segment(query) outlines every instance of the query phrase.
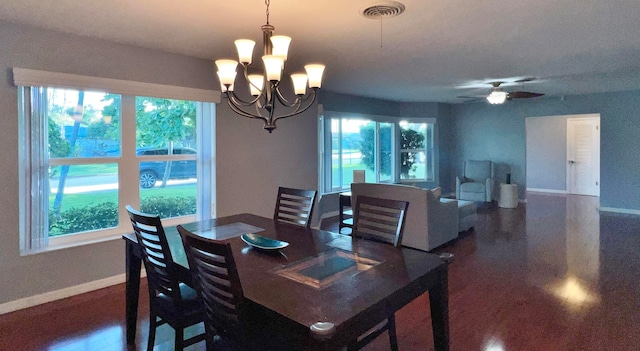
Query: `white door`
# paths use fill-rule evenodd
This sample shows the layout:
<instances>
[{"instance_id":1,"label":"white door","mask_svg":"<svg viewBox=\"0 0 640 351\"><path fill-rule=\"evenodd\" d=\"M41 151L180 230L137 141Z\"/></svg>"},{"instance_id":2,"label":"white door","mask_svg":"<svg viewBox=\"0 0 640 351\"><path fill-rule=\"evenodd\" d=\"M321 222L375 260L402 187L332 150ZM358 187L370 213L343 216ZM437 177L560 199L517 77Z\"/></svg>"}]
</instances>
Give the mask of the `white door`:
<instances>
[{"instance_id":1,"label":"white door","mask_svg":"<svg viewBox=\"0 0 640 351\"><path fill-rule=\"evenodd\" d=\"M571 194L599 196L600 192L600 118L598 114L593 117L573 118L567 118L567 190Z\"/></svg>"}]
</instances>

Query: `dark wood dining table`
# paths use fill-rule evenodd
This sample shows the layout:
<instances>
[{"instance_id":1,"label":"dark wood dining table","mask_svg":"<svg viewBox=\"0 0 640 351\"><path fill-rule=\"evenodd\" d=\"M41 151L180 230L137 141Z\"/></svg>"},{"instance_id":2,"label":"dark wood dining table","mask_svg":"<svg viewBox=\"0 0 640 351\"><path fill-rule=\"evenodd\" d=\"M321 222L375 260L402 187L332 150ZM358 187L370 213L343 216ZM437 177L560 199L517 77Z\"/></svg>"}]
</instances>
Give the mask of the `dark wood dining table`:
<instances>
[{"instance_id":1,"label":"dark wood dining table","mask_svg":"<svg viewBox=\"0 0 640 351\"><path fill-rule=\"evenodd\" d=\"M311 229L276 222L272 219L249 214L241 214L182 225L187 229L208 238L230 242L246 299L281 326L285 339L295 341L297 349L337 350L422 294L428 291L435 350L442 351L449 350L448 283L447 264L436 255L409 248L397 248L390 245L356 238L327 231ZM135 341L141 267L141 251L134 234L124 234L126 245L126 306L127 342L132 345ZM164 227L174 261L178 263L181 280L191 285L191 278L184 248L175 226ZM287 242L289 246L276 250L261 250L246 244L240 237L240 231L247 230L262 236ZM404 328L400 322L396 328Z\"/></svg>"}]
</instances>

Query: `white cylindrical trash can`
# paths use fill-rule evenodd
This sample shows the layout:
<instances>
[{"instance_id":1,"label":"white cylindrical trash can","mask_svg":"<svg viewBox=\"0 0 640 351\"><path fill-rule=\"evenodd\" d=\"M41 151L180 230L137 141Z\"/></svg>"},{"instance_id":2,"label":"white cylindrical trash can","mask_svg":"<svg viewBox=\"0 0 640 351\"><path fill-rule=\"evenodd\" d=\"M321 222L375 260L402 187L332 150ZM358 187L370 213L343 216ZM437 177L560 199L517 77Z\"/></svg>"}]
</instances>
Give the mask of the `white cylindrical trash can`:
<instances>
[{"instance_id":1,"label":"white cylindrical trash can","mask_svg":"<svg viewBox=\"0 0 640 351\"><path fill-rule=\"evenodd\" d=\"M500 196L498 205L502 208L516 208L518 205L518 195L517 184L509 184L501 183L500 186Z\"/></svg>"}]
</instances>

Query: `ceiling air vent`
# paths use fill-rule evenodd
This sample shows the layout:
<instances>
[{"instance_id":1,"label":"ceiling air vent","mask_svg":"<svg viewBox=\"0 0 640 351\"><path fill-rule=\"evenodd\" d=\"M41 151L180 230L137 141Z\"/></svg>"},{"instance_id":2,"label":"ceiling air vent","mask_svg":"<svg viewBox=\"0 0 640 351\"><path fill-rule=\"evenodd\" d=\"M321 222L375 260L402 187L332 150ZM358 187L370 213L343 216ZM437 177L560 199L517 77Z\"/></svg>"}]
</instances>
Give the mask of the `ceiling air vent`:
<instances>
[{"instance_id":1,"label":"ceiling air vent","mask_svg":"<svg viewBox=\"0 0 640 351\"><path fill-rule=\"evenodd\" d=\"M373 19L390 18L395 17L401 14L405 11L405 6L401 3L393 1L382 1L368 6L362 9L361 14L366 18Z\"/></svg>"}]
</instances>

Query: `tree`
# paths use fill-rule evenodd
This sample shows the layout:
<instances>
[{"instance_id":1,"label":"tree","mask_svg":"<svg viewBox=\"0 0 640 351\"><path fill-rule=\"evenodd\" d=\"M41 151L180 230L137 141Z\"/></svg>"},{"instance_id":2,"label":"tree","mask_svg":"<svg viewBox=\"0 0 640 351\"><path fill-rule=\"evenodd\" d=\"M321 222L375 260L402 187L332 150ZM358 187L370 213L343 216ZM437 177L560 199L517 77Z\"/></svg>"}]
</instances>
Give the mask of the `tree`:
<instances>
[{"instance_id":1,"label":"tree","mask_svg":"<svg viewBox=\"0 0 640 351\"><path fill-rule=\"evenodd\" d=\"M195 103L191 101L173 100L160 98L138 97L136 100L137 129L136 134L138 147L151 146L165 146L170 147L170 144L177 141L188 139L195 139L195 132L196 108Z\"/></svg>"},{"instance_id":2,"label":"tree","mask_svg":"<svg viewBox=\"0 0 640 351\"><path fill-rule=\"evenodd\" d=\"M374 170L375 164L375 123L372 122L360 128L361 141L359 146L362 156L362 161L368 169ZM392 170L391 163L391 150L386 147L390 145L391 135L391 126L388 124L380 124L379 132L381 149L380 152L380 173L386 175L390 175ZM425 136L419 132L412 129L401 128L400 133L400 149L420 149L425 147ZM402 152L400 155L400 173L402 178L408 178L409 172L414 171L416 166L414 165L417 152Z\"/></svg>"}]
</instances>

